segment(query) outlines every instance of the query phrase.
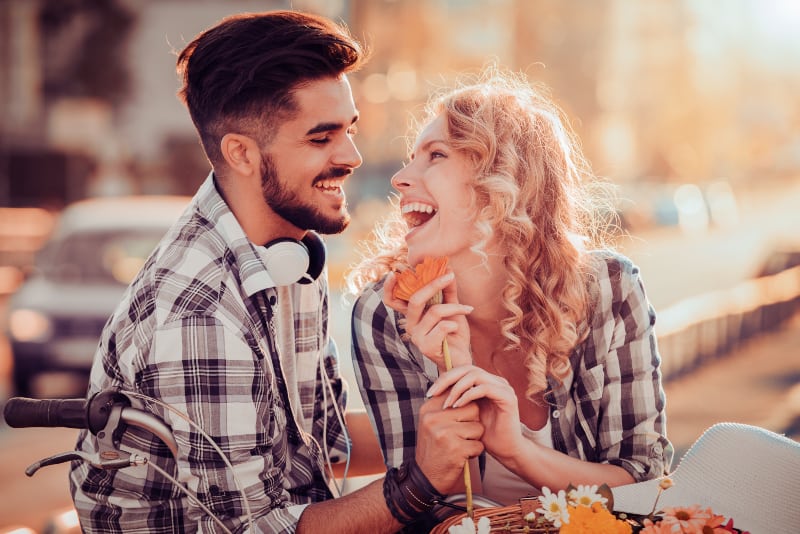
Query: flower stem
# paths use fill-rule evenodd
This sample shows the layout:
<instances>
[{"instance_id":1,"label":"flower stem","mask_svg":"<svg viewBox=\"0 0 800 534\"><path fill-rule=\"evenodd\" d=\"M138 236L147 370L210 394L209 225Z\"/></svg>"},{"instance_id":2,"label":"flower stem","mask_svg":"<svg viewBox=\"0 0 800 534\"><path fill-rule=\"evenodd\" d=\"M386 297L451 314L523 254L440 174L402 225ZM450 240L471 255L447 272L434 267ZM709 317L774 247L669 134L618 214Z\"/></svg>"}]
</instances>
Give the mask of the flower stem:
<instances>
[{"instance_id":1,"label":"flower stem","mask_svg":"<svg viewBox=\"0 0 800 534\"><path fill-rule=\"evenodd\" d=\"M467 461L464 465L464 469L463 469L465 489L467 513L470 519L474 519L473 510L473 500L469 462ZM452 361L446 336L442 343L442 348L445 366L446 371L452 369ZM443 300L442 292L440 290L431 300L431 304L440 304Z\"/></svg>"},{"instance_id":2,"label":"flower stem","mask_svg":"<svg viewBox=\"0 0 800 534\"><path fill-rule=\"evenodd\" d=\"M467 514L472 519L474 518L473 513L473 503L470 470L468 460L464 465L464 471L463 469L464 478L466 501ZM452 369L452 361L449 350L449 349L446 337L442 343L443 353L446 371Z\"/></svg>"}]
</instances>

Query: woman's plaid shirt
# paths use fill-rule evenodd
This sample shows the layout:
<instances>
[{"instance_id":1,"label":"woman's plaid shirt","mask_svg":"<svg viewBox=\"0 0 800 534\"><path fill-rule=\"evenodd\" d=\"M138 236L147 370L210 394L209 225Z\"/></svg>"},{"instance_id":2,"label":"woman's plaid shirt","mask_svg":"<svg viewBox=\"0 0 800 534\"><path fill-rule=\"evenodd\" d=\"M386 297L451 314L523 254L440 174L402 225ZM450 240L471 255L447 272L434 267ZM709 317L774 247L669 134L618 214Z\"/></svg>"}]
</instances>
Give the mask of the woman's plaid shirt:
<instances>
[{"instance_id":1,"label":"woman's plaid shirt","mask_svg":"<svg viewBox=\"0 0 800 534\"><path fill-rule=\"evenodd\" d=\"M666 437L665 397L661 382L660 361L654 329L655 313L647 300L637 267L621 255L597 252L595 285L592 289L595 303L587 339L573 351L571 358L572 371L562 384L550 379L547 399L551 406L550 418L554 448L582 460L620 465L638 481L663 475L671 464L673 449ZM352 347L357 379L379 439L387 466L398 466L405 459L413 457L416 440L415 423L427 390L438 375L436 366L421 354L414 345L401 339L402 331L398 324L399 315L382 304L382 281L367 288L358 298L353 309Z\"/></svg>"},{"instance_id":2,"label":"woman's plaid shirt","mask_svg":"<svg viewBox=\"0 0 800 534\"><path fill-rule=\"evenodd\" d=\"M338 373L336 349L328 334L328 293L326 272L315 283L276 288L259 255L264 248L253 246L215 188L212 174L202 185L186 212L161 242L131 286L104 329L91 374L90 395L104 388L117 387L160 399L186 414L217 442L233 464L234 474L194 428L182 419L152 403L146 407L171 426L180 450L177 464L163 445L146 432L129 427L122 446L147 457L175 476L234 531L243 527L244 515L240 486L246 495L258 532L292 532L306 504L331 498L322 466L323 427L332 459L344 460L345 439L332 403L343 413L346 393ZM85 532L214 532L218 528L170 482L146 466L108 472L75 462L70 475L73 498ZM83 431L76 448L94 453L96 438ZM323 396L320 358L335 393Z\"/></svg>"}]
</instances>

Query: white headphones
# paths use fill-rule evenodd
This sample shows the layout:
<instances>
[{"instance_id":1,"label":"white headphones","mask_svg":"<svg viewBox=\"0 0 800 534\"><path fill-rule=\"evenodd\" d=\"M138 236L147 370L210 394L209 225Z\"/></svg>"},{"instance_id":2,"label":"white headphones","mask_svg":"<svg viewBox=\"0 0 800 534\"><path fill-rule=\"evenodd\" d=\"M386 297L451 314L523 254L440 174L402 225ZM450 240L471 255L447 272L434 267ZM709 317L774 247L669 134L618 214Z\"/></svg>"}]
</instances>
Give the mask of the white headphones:
<instances>
[{"instance_id":1,"label":"white headphones","mask_svg":"<svg viewBox=\"0 0 800 534\"><path fill-rule=\"evenodd\" d=\"M309 231L302 241L290 238L281 238L271 241L265 245L261 255L268 273L277 286L286 286L294 283L309 284L318 278L324 268L326 256L325 244L320 236L313 232Z\"/></svg>"}]
</instances>

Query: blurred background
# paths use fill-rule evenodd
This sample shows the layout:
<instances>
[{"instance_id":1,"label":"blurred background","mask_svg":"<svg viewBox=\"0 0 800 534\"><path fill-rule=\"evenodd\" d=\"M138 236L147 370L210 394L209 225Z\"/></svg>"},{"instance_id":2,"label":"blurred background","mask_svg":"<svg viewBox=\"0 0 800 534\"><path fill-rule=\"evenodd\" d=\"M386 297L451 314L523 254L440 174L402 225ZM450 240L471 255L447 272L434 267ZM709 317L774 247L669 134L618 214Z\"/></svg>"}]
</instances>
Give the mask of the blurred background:
<instances>
[{"instance_id":1,"label":"blurred background","mask_svg":"<svg viewBox=\"0 0 800 534\"><path fill-rule=\"evenodd\" d=\"M80 394L97 336L127 282L179 209L209 172L185 107L177 100L176 53L199 32L230 13L276 9L310 10L342 21L374 51L371 62L351 79L361 117L357 142L366 163L346 185L353 222L344 234L328 239L334 330L345 376L351 377L348 303L341 295L343 273L356 258L355 245L386 211L390 178L405 157L407 129L429 92L491 61L526 73L531 81L547 84L577 132L596 173L620 187L616 209L624 234L617 245L641 267L648 294L659 315L658 330L668 394L670 433L680 454L714 421L735 420L798 436L800 407L797 309L800 299L800 98L800 2L789 0L321 0L267 1L217 0L0 0L0 387L0 402L14 394L45 396ZM60 507L69 506L65 469L53 468L26 480L23 468L38 458L73 447L74 431L9 429L0 423L0 529L23 524L42 531Z\"/></svg>"}]
</instances>

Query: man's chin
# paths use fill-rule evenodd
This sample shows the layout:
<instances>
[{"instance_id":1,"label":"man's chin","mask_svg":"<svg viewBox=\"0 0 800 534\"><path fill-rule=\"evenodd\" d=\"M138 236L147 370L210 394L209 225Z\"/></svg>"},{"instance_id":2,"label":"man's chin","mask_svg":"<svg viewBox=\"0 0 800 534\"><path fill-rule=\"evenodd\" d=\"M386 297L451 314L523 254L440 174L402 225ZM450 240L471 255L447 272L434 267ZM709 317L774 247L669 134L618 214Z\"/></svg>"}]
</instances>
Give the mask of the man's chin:
<instances>
[{"instance_id":1,"label":"man's chin","mask_svg":"<svg viewBox=\"0 0 800 534\"><path fill-rule=\"evenodd\" d=\"M317 232L324 235L333 235L342 233L350 224L351 218L349 214L348 214L338 219L332 219L324 221L319 221L314 229Z\"/></svg>"}]
</instances>

